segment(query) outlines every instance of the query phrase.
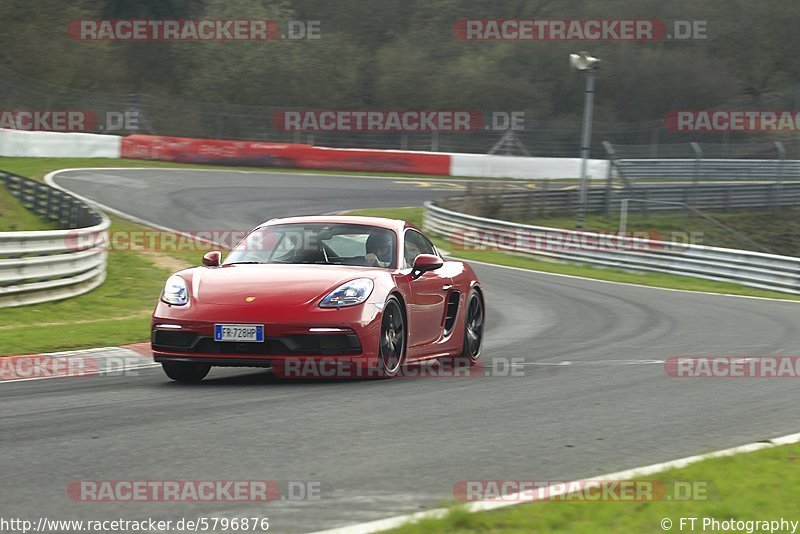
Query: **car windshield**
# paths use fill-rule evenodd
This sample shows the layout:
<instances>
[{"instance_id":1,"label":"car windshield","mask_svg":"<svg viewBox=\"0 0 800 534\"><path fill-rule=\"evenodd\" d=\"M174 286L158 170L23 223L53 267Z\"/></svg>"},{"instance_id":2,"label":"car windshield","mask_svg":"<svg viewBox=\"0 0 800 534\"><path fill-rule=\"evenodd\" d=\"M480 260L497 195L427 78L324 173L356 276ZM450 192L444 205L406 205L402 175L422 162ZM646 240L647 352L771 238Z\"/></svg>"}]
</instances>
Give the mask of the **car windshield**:
<instances>
[{"instance_id":1,"label":"car windshield","mask_svg":"<svg viewBox=\"0 0 800 534\"><path fill-rule=\"evenodd\" d=\"M364 225L325 223L313 224L287 224L261 227L256 229L237 245L225 260L224 264L325 264L388 268L396 268L396 234L388 229Z\"/></svg>"}]
</instances>

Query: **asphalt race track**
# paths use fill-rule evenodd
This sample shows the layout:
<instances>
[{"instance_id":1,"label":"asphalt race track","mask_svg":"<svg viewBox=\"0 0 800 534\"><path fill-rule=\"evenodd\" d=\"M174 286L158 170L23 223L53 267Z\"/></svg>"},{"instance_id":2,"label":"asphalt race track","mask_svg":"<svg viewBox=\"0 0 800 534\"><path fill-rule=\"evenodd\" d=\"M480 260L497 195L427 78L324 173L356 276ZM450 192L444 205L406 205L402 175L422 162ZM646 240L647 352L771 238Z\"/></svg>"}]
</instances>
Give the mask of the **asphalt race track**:
<instances>
[{"instance_id":1,"label":"asphalt race track","mask_svg":"<svg viewBox=\"0 0 800 534\"><path fill-rule=\"evenodd\" d=\"M476 264L487 295L488 324L483 352L488 375L468 378L402 378L390 381L283 382L264 371L216 369L197 387L173 383L157 368L140 370L136 376L59 379L0 384L0 441L4 459L0 507L3 516L110 519L268 516L273 531L313 531L415 511L453 499L453 484L467 479L558 480L588 477L800 431L799 387L792 379L680 379L667 377L662 360L676 355L796 355L800 353L799 307L796 303L667 291L563 277ZM108 206L177 230L242 229L276 216L330 212L350 208L411 205L448 192L391 179L221 171L159 170L75 171L57 176L56 183ZM273 502L269 504L225 503L80 503L69 500L66 490L70 480L232 480L320 481L321 500ZM502 372L512 357L524 360L513 377Z\"/></svg>"}]
</instances>

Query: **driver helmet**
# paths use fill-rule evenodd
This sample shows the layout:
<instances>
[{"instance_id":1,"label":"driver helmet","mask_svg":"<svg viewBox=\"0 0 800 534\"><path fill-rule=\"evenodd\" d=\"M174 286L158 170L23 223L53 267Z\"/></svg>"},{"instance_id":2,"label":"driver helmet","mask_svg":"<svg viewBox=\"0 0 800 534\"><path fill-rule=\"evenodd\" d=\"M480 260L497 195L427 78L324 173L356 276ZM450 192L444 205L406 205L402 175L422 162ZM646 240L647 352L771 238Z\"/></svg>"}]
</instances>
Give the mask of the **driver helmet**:
<instances>
[{"instance_id":1,"label":"driver helmet","mask_svg":"<svg viewBox=\"0 0 800 534\"><path fill-rule=\"evenodd\" d=\"M366 252L369 253L375 254L379 260L384 263L389 263L392 258L392 240L389 232L377 232L370 234L366 242Z\"/></svg>"}]
</instances>

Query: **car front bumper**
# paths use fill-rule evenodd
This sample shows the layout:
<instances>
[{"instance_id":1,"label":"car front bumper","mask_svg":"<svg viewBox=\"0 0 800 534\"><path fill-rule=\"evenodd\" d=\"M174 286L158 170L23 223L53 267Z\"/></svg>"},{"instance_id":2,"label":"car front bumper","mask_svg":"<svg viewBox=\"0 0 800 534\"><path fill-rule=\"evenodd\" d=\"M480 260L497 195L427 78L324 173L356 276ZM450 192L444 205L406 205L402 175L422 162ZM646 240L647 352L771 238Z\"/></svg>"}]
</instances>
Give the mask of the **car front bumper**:
<instances>
[{"instance_id":1,"label":"car front bumper","mask_svg":"<svg viewBox=\"0 0 800 534\"><path fill-rule=\"evenodd\" d=\"M151 334L151 345L155 362L205 363L217 366L271 367L278 372L302 368L320 373L323 366L329 374L331 362L336 362L336 366L346 368L342 373L355 372L376 367L382 307L370 303L338 309L279 307L251 307L210 305L181 307L168 305L160 302L153 315ZM264 342L214 342L214 324L252 324L264 325Z\"/></svg>"}]
</instances>

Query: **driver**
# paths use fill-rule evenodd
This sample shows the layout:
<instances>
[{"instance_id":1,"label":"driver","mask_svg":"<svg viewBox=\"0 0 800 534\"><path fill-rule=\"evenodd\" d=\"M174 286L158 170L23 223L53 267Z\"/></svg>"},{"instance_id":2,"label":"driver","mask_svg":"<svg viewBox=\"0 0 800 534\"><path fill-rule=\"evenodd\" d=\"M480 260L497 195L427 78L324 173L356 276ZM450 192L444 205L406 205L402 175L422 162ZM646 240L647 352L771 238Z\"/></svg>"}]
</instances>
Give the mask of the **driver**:
<instances>
[{"instance_id":1,"label":"driver","mask_svg":"<svg viewBox=\"0 0 800 534\"><path fill-rule=\"evenodd\" d=\"M392 259L392 240L389 232L380 232L370 234L366 242L366 251L365 260L368 266L385 267L389 267Z\"/></svg>"}]
</instances>

